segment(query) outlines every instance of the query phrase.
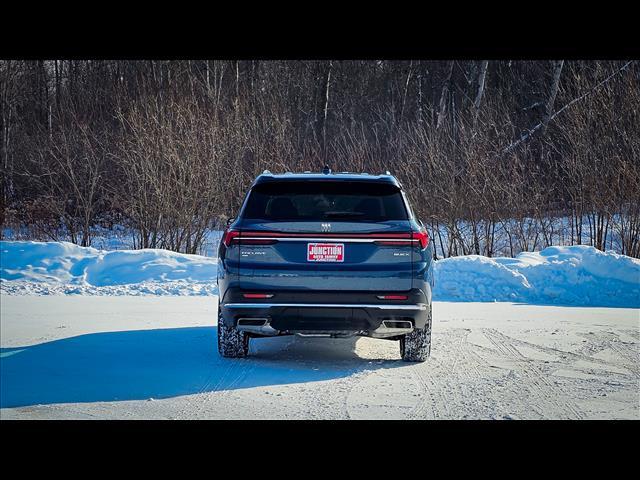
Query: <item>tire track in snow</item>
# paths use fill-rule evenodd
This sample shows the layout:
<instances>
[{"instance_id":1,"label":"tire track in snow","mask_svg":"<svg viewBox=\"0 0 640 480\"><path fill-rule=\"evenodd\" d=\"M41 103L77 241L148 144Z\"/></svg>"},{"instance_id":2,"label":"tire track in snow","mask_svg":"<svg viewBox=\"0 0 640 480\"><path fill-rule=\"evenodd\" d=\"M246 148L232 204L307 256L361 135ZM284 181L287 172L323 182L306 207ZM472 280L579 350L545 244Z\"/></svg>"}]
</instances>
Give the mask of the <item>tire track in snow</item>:
<instances>
[{"instance_id":1,"label":"tire track in snow","mask_svg":"<svg viewBox=\"0 0 640 480\"><path fill-rule=\"evenodd\" d=\"M453 339L452 348L448 349L453 355L453 364L451 368L447 368L442 376L448 383L448 392L456 392L452 395L446 394L445 403L449 411L454 410L458 417L484 418L487 414L482 411L486 406L484 402L485 398L484 390L491 384L490 376L485 372L481 372L481 368L489 369L486 361L473 350L477 347L468 340L473 329L465 328L463 329L456 329L450 332ZM475 402L470 402L471 397L481 401Z\"/></svg>"},{"instance_id":2,"label":"tire track in snow","mask_svg":"<svg viewBox=\"0 0 640 480\"><path fill-rule=\"evenodd\" d=\"M205 385L201 394L194 398L196 407L196 414L198 418L202 414L212 410L211 407L221 402L230 395L237 385L244 381L256 367L255 360L245 359L226 359L234 362L226 371L225 375L219 379L213 389L208 389L208 385Z\"/></svg>"},{"instance_id":3,"label":"tire track in snow","mask_svg":"<svg viewBox=\"0 0 640 480\"><path fill-rule=\"evenodd\" d=\"M515 361L519 368L517 373L521 373L525 378L526 382L525 386L530 387L530 392L533 397L537 399L536 404L541 405L548 404L553 410L553 417L560 417L570 419L582 419L583 415L578 408L573 402L568 400L570 397L564 390L557 385L550 382L545 374L536 365L535 360L530 359L523 355L516 347L512 338L492 328L483 328L482 331L490 342L495 346L499 353L511 360ZM563 402L558 401L558 395L554 394L559 391L567 401ZM528 407L535 407L536 405L530 403ZM543 411L541 416L548 416Z\"/></svg>"},{"instance_id":4,"label":"tire track in snow","mask_svg":"<svg viewBox=\"0 0 640 480\"><path fill-rule=\"evenodd\" d=\"M637 343L624 342L619 339L619 336L612 332L604 332L598 335L598 339L604 340L604 345L618 354L624 361L624 367L633 373L636 378L640 378L640 345Z\"/></svg>"},{"instance_id":5,"label":"tire track in snow","mask_svg":"<svg viewBox=\"0 0 640 480\"><path fill-rule=\"evenodd\" d=\"M431 418L436 419L444 417L448 417L449 411L443 412L442 405L446 405L442 399L442 395L433 378L429 373L423 376L420 365L416 365L411 370L412 376L417 383L421 391L420 399L418 403L407 416L407 419L417 419L424 418L424 412L429 408L431 412Z\"/></svg>"},{"instance_id":6,"label":"tire track in snow","mask_svg":"<svg viewBox=\"0 0 640 480\"><path fill-rule=\"evenodd\" d=\"M204 388L203 394L196 398L197 408L198 414L206 414L216 410L215 406L223 403L224 400L231 395L237 385L241 384L258 366L264 366L264 360L257 358L250 358L255 351L256 345L250 346L249 358L227 359L219 358L225 362L232 362L213 388L208 390L206 384ZM290 351L295 339L291 336L278 352L284 356Z\"/></svg>"},{"instance_id":7,"label":"tire track in snow","mask_svg":"<svg viewBox=\"0 0 640 480\"><path fill-rule=\"evenodd\" d=\"M623 332L624 333L634 338L638 341L640 341L640 329L638 330L622 330Z\"/></svg>"},{"instance_id":8,"label":"tire track in snow","mask_svg":"<svg viewBox=\"0 0 640 480\"><path fill-rule=\"evenodd\" d=\"M467 338L471 331L456 329L445 332L446 337L452 337L452 341L447 338L443 338L439 340L442 345L442 351L452 355L453 364L450 368L432 356L426 363L417 365L411 370L422 390L428 395L422 395L420 401L409 414L408 419L423 418L425 412L429 407L433 418L452 418L451 404L454 399L465 398L466 393L464 385L469 384L482 377L477 365L484 363L483 359L476 355L469 349L470 345ZM458 395L448 395L443 392L450 392L456 390ZM461 369L461 365L465 367Z\"/></svg>"},{"instance_id":9,"label":"tire track in snow","mask_svg":"<svg viewBox=\"0 0 640 480\"><path fill-rule=\"evenodd\" d=\"M558 349L544 345L540 345L511 337L510 336L512 345L525 347L542 352L555 357L559 357L563 360L583 361L601 365L606 370L611 367L616 368L620 368L620 364L597 358L581 353ZM604 336L600 332L597 335L581 336L590 342L594 343L600 348L610 348L615 351L615 347L606 342L602 343L598 341ZM633 368L629 368L628 363L623 366L633 372ZM622 356L629 352L624 352L620 355ZM630 359L633 367L633 359Z\"/></svg>"},{"instance_id":10,"label":"tire track in snow","mask_svg":"<svg viewBox=\"0 0 640 480\"><path fill-rule=\"evenodd\" d=\"M182 408L178 414L178 418L182 418L186 415L189 417L198 417L200 413L204 413L211 402L217 403L227 396L234 387L248 376L251 371L255 369L255 362L249 359L223 359L219 357L217 362L211 365L211 369L206 379L199 388L197 392L186 397L186 406ZM222 370L222 374L218 376L215 382L216 373L220 372L220 362L230 362Z\"/></svg>"}]
</instances>

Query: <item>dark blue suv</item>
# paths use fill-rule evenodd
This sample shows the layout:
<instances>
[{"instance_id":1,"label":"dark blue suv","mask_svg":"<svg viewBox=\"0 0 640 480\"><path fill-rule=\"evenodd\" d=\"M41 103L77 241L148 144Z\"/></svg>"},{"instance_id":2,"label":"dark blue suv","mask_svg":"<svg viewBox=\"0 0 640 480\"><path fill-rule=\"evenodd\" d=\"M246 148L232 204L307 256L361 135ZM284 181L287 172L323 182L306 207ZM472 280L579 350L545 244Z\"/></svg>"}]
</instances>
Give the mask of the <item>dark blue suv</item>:
<instances>
[{"instance_id":1,"label":"dark blue suv","mask_svg":"<svg viewBox=\"0 0 640 480\"><path fill-rule=\"evenodd\" d=\"M218 350L223 357L243 357L248 355L250 338L297 334L305 336L338 337L360 335L400 341L400 354L405 361L425 361L430 354L431 332L431 292L433 285L433 247L422 222L415 218L399 182L389 174L378 175L343 173L334 174L326 167L323 173L275 174L266 171L255 180L243 203L238 217L230 221L219 246L218 282L220 303L218 310Z\"/></svg>"}]
</instances>

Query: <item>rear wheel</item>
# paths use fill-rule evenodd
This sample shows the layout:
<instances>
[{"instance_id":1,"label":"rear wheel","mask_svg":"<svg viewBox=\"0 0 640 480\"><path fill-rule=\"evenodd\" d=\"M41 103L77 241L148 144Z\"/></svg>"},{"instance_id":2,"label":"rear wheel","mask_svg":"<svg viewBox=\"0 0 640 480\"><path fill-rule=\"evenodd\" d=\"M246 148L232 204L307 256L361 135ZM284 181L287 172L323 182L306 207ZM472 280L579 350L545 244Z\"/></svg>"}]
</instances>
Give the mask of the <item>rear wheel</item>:
<instances>
[{"instance_id":1,"label":"rear wheel","mask_svg":"<svg viewBox=\"0 0 640 480\"><path fill-rule=\"evenodd\" d=\"M424 329L415 329L410 333L400 339L400 352L403 360L407 362L425 362L430 355L431 339L431 328L432 320L431 307L430 305L429 310L428 318Z\"/></svg>"},{"instance_id":2,"label":"rear wheel","mask_svg":"<svg viewBox=\"0 0 640 480\"><path fill-rule=\"evenodd\" d=\"M244 332L240 331L234 327L225 326L222 316L220 305L218 307L218 325L217 329L218 345L219 354L223 357L228 358L239 358L247 356L249 348L249 336Z\"/></svg>"}]
</instances>

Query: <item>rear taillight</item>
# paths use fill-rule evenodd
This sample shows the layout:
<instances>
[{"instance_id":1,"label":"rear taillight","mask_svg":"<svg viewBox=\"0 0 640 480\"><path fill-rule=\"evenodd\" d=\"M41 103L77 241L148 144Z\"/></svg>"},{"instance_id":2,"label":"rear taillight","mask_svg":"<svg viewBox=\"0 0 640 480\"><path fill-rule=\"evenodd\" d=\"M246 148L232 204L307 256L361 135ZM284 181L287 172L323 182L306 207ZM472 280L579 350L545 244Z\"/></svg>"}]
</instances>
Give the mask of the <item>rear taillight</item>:
<instances>
[{"instance_id":1,"label":"rear taillight","mask_svg":"<svg viewBox=\"0 0 640 480\"><path fill-rule=\"evenodd\" d=\"M243 231L228 229L223 236L223 244L228 247L235 244L250 245L271 245L276 243L280 240L293 240L299 238L302 240L306 240L310 238L318 238L335 237L345 241L352 239L355 241L361 241L371 237L376 245L385 246L419 246L424 250L428 245L429 237L426 231L407 233L321 233L314 232L312 233L257 231Z\"/></svg>"},{"instance_id":2,"label":"rear taillight","mask_svg":"<svg viewBox=\"0 0 640 480\"><path fill-rule=\"evenodd\" d=\"M276 241L278 240L273 240L257 239L245 238L243 235L236 240L239 242L243 245L272 245L278 242Z\"/></svg>"},{"instance_id":3,"label":"rear taillight","mask_svg":"<svg viewBox=\"0 0 640 480\"><path fill-rule=\"evenodd\" d=\"M420 230L422 231L412 233L412 239L418 241L422 249L423 249L427 248L429 241L429 236L426 230Z\"/></svg>"},{"instance_id":4,"label":"rear taillight","mask_svg":"<svg viewBox=\"0 0 640 480\"><path fill-rule=\"evenodd\" d=\"M405 295L377 295L377 298L381 300L407 300L409 296Z\"/></svg>"},{"instance_id":5,"label":"rear taillight","mask_svg":"<svg viewBox=\"0 0 640 480\"><path fill-rule=\"evenodd\" d=\"M406 234L406 239L381 240L377 240L375 243L376 245L385 246L417 246L419 245L421 249L425 249L428 245L429 241L429 237L426 231L420 231L418 232L413 232L409 237L409 234Z\"/></svg>"},{"instance_id":6,"label":"rear taillight","mask_svg":"<svg viewBox=\"0 0 640 480\"><path fill-rule=\"evenodd\" d=\"M237 230L226 230L223 236L223 242L226 247L232 245L241 243L243 245L271 245L277 243L277 240L273 239L257 238L252 238L256 236L265 237L265 233L255 232L241 232Z\"/></svg>"},{"instance_id":7,"label":"rear taillight","mask_svg":"<svg viewBox=\"0 0 640 480\"><path fill-rule=\"evenodd\" d=\"M271 298L275 295L274 294L256 293L245 293L244 292L243 297L247 299L267 299Z\"/></svg>"},{"instance_id":8,"label":"rear taillight","mask_svg":"<svg viewBox=\"0 0 640 480\"><path fill-rule=\"evenodd\" d=\"M224 231L223 238L223 244L227 247L229 247L237 238L240 234L240 232L236 230L228 229Z\"/></svg>"},{"instance_id":9,"label":"rear taillight","mask_svg":"<svg viewBox=\"0 0 640 480\"><path fill-rule=\"evenodd\" d=\"M410 246L414 244L415 242L411 240L398 240L388 241L384 240L386 241L375 241L376 246L377 245L384 246Z\"/></svg>"}]
</instances>

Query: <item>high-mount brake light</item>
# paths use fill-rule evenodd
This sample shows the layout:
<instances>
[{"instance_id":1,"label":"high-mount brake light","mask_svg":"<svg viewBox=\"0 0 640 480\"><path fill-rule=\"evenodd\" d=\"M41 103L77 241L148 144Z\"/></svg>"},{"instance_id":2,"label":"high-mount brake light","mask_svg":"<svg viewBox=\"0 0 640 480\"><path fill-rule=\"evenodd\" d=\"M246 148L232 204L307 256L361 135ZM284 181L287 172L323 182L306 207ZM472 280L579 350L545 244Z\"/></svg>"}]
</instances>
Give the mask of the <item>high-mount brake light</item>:
<instances>
[{"instance_id":1,"label":"high-mount brake light","mask_svg":"<svg viewBox=\"0 0 640 480\"><path fill-rule=\"evenodd\" d=\"M407 300L409 296L405 295L377 295L377 298L381 300Z\"/></svg>"}]
</instances>

